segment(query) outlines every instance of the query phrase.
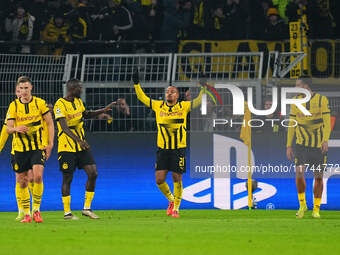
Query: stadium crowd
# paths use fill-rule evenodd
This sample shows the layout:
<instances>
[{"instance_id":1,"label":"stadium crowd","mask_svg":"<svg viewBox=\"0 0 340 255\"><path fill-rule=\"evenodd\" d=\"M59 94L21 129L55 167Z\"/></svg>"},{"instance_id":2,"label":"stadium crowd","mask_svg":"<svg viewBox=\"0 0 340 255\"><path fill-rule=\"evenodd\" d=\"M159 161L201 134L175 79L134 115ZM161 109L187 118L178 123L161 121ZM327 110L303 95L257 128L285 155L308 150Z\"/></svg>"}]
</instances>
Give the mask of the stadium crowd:
<instances>
[{"instance_id":1,"label":"stadium crowd","mask_svg":"<svg viewBox=\"0 0 340 255\"><path fill-rule=\"evenodd\" d=\"M307 13L310 30L308 35L312 38L339 38L339 15L332 15L338 11L339 2L334 0L319 0L315 1L299 0L26 0L22 1L12 0L1 0L0 5L0 40L7 41L40 41L53 43L53 46L40 47L37 53L61 54L67 47L67 51L92 53L88 44L84 43L90 41L114 41L131 40L156 41L201 40L238 40L243 39L280 40L289 39L288 22L296 20L303 13ZM9 51L19 51L23 53L29 53L31 49L30 45L18 45L21 47L11 47ZM70 47L80 41L83 42L82 46ZM106 47L100 47L100 52L105 53ZM92 46L92 51L98 51L98 47ZM132 47L128 46L126 50L131 51ZM125 49L115 49L120 52ZM169 49L176 50L175 46ZM168 46L164 47L169 52ZM112 52L112 47L108 50Z\"/></svg>"}]
</instances>

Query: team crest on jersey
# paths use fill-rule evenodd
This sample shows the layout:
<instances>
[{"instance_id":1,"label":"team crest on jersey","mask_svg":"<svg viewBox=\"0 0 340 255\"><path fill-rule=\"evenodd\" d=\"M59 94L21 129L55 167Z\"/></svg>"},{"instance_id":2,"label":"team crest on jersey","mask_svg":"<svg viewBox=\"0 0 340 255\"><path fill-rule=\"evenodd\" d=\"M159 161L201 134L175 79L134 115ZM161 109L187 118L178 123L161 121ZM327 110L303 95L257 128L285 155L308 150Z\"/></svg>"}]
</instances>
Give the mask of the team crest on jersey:
<instances>
[{"instance_id":1,"label":"team crest on jersey","mask_svg":"<svg viewBox=\"0 0 340 255\"><path fill-rule=\"evenodd\" d=\"M68 169L68 165L65 161L65 163L63 163L62 167L64 170Z\"/></svg>"},{"instance_id":2,"label":"team crest on jersey","mask_svg":"<svg viewBox=\"0 0 340 255\"><path fill-rule=\"evenodd\" d=\"M16 163L15 162L14 169L16 171L20 170L19 169L19 165Z\"/></svg>"}]
</instances>

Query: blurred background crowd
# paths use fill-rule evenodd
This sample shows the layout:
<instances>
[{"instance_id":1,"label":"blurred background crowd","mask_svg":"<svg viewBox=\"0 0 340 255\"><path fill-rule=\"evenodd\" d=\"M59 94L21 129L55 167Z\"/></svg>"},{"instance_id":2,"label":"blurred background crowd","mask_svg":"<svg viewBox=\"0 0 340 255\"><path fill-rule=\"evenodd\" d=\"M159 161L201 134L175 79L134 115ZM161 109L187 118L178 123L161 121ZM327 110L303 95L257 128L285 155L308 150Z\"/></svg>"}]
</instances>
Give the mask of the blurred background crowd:
<instances>
[{"instance_id":1,"label":"blurred background crowd","mask_svg":"<svg viewBox=\"0 0 340 255\"><path fill-rule=\"evenodd\" d=\"M208 40L240 40L247 39L270 40L281 40L289 38L288 22L297 20L302 13L306 13L308 17L309 28L309 38L340 38L340 16L336 15L340 5L339 1L333 0L216 0L26 0L22 1L12 0L0 0L0 41L17 41L20 46L21 53L30 53L31 49L30 45L22 45L21 41L41 41L55 44L52 46L40 47L38 53L58 54L65 49L65 45L82 42L84 47L67 47L68 51L81 53L86 47L88 53L88 41L119 41L134 40L149 41ZM17 47L6 48L6 51L17 51ZM166 46L167 51L176 49ZM92 51L97 51L92 45Z\"/></svg>"}]
</instances>

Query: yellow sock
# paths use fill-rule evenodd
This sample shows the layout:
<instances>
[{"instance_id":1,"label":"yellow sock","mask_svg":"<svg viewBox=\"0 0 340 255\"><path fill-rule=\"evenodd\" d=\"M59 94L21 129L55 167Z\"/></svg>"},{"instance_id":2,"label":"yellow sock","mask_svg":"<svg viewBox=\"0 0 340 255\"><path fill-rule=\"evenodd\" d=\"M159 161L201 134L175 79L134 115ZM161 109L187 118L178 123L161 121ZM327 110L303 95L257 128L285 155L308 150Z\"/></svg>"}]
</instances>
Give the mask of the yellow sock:
<instances>
[{"instance_id":1,"label":"yellow sock","mask_svg":"<svg viewBox=\"0 0 340 255\"><path fill-rule=\"evenodd\" d=\"M25 215L30 214L30 196L29 192L28 187L23 188L19 187L20 194L21 198L21 202Z\"/></svg>"},{"instance_id":2,"label":"yellow sock","mask_svg":"<svg viewBox=\"0 0 340 255\"><path fill-rule=\"evenodd\" d=\"M43 187L43 182L39 183L34 183L33 190L33 197L33 211L40 211L40 207L43 191L44 185Z\"/></svg>"},{"instance_id":3,"label":"yellow sock","mask_svg":"<svg viewBox=\"0 0 340 255\"><path fill-rule=\"evenodd\" d=\"M85 200L84 209L89 209L91 208L91 204L94 196L94 192L90 192L86 191L85 194Z\"/></svg>"},{"instance_id":4,"label":"yellow sock","mask_svg":"<svg viewBox=\"0 0 340 255\"><path fill-rule=\"evenodd\" d=\"M300 206L300 207L306 204L305 193L298 193L298 198Z\"/></svg>"},{"instance_id":5,"label":"yellow sock","mask_svg":"<svg viewBox=\"0 0 340 255\"><path fill-rule=\"evenodd\" d=\"M28 182L28 187L31 194L32 197L33 195L34 183L32 182Z\"/></svg>"},{"instance_id":6,"label":"yellow sock","mask_svg":"<svg viewBox=\"0 0 340 255\"><path fill-rule=\"evenodd\" d=\"M65 216L66 214L71 213L70 205L71 201L71 196L63 196L62 199L64 208L64 212Z\"/></svg>"},{"instance_id":7,"label":"yellow sock","mask_svg":"<svg viewBox=\"0 0 340 255\"><path fill-rule=\"evenodd\" d=\"M15 191L17 203L19 213L20 212L24 211L23 210L23 208L21 200L21 195L20 184L17 182L16 181Z\"/></svg>"},{"instance_id":8,"label":"yellow sock","mask_svg":"<svg viewBox=\"0 0 340 255\"><path fill-rule=\"evenodd\" d=\"M157 183L157 185L160 190L169 201L169 202L173 202L174 201L174 197L170 190L170 189L167 183L165 182L163 183L158 185Z\"/></svg>"},{"instance_id":9,"label":"yellow sock","mask_svg":"<svg viewBox=\"0 0 340 255\"><path fill-rule=\"evenodd\" d=\"M321 198L314 198L314 204L313 211L315 211L319 212L320 210L321 202Z\"/></svg>"},{"instance_id":10,"label":"yellow sock","mask_svg":"<svg viewBox=\"0 0 340 255\"><path fill-rule=\"evenodd\" d=\"M183 187L182 182L174 182L174 210L179 211L179 209L182 197L183 189Z\"/></svg>"}]
</instances>

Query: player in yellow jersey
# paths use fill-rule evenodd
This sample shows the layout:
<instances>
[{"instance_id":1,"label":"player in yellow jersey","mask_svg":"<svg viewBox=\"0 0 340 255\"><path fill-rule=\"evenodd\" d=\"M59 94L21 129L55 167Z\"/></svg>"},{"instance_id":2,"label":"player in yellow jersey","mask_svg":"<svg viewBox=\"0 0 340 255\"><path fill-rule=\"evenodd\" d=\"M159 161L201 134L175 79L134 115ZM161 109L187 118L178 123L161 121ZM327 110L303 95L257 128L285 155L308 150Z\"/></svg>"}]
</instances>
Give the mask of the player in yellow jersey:
<instances>
[{"instance_id":1,"label":"player in yellow jersey","mask_svg":"<svg viewBox=\"0 0 340 255\"><path fill-rule=\"evenodd\" d=\"M308 209L306 202L305 195L306 184L304 174L305 170L312 170L314 173L314 206L312 216L314 218L320 218L320 214L319 214L323 189L323 172L325 169L327 162L328 141L330 137L331 129L330 111L327 97L321 95L313 92L311 89L311 79L307 76L302 76L296 82L296 87L308 89L312 96L309 102L302 104L313 115L309 116L305 115L294 105L292 105L290 116L290 119L297 121L297 127L291 127L295 124L292 120L288 129L287 144L287 156L289 160L292 160L294 156L292 145L295 135L296 137L295 154L296 176L296 183L300 207L296 215L299 218L303 218L304 214ZM298 97L302 97L300 94Z\"/></svg>"},{"instance_id":2,"label":"player in yellow jersey","mask_svg":"<svg viewBox=\"0 0 340 255\"><path fill-rule=\"evenodd\" d=\"M203 89L202 89L200 94L194 101L179 101L179 92L177 88L173 86L168 87L165 94L166 100L153 100L145 95L140 85L138 72L136 71L133 75L134 88L138 99L144 104L155 112L158 131L157 138L157 144L158 150L156 156L156 182L158 187L169 201L167 212L167 215L177 218L179 217L179 209L182 197L183 190L182 179L182 174L186 172L186 160L185 153L187 144L186 143L186 136L187 116L191 109L200 106ZM170 190L168 184L165 182L168 171L172 171L174 190L173 195Z\"/></svg>"},{"instance_id":3,"label":"player in yellow jersey","mask_svg":"<svg viewBox=\"0 0 340 255\"><path fill-rule=\"evenodd\" d=\"M21 203L21 199L19 189L20 189L20 185L18 181L18 175L16 172L16 184L15 191L18 209L18 215L16 218L17 221L21 221L24 217L25 216L23 208ZM1 132L0 139L0 152L2 151L5 144L8 139L9 135L7 132L7 128L6 127L7 123L7 119L5 119L5 122ZM33 173L32 169L29 169L27 173L28 179L28 187L30 191L31 195L33 195ZM10 155L11 160L11 165L13 169L13 171L15 166L14 153L14 149L12 145L11 156ZM17 98L21 97L20 96L18 86L16 86L16 90L15 93ZM43 132L44 135L47 132ZM13 139L12 142L14 141Z\"/></svg>"},{"instance_id":4,"label":"player in yellow jersey","mask_svg":"<svg viewBox=\"0 0 340 255\"><path fill-rule=\"evenodd\" d=\"M113 102L106 107L95 111L90 111L86 110L80 96L82 91L81 82L76 79L72 79L67 82L67 93L65 97L58 99L54 107L54 113L58 128L58 159L60 169L63 175L62 192L62 197L64 208L64 220L70 219L75 220L80 219L73 215L70 208L71 199L70 192L71 183L73 178L73 174L76 169L84 169L88 177L86 185L84 209L82 211L82 215L94 219L100 218L91 210L91 205L94 194L97 176L97 168L90 148L85 139L85 135L83 125L83 119L95 117L105 112L112 110L112 106L117 102Z\"/></svg>"},{"instance_id":5,"label":"player in yellow jersey","mask_svg":"<svg viewBox=\"0 0 340 255\"><path fill-rule=\"evenodd\" d=\"M13 101L10 105L7 114L7 133L13 134L14 164L14 170L16 171L20 185L19 190L21 197L21 202L24 209L25 217L21 222L26 223L33 222L30 213L30 196L27 187L28 183L27 172L29 169L33 169L33 177L34 181L33 192L33 218L35 222L39 223L43 222L40 212L40 207L43 190L43 180L42 180L45 161L49 158L53 147L54 139L54 126L52 118L44 100L34 96L31 93L33 86L29 77L23 76L18 79L17 85L20 94L20 98ZM42 121L45 120L47 125L49 136L48 145L44 148L42 131L43 127Z\"/></svg>"}]
</instances>

